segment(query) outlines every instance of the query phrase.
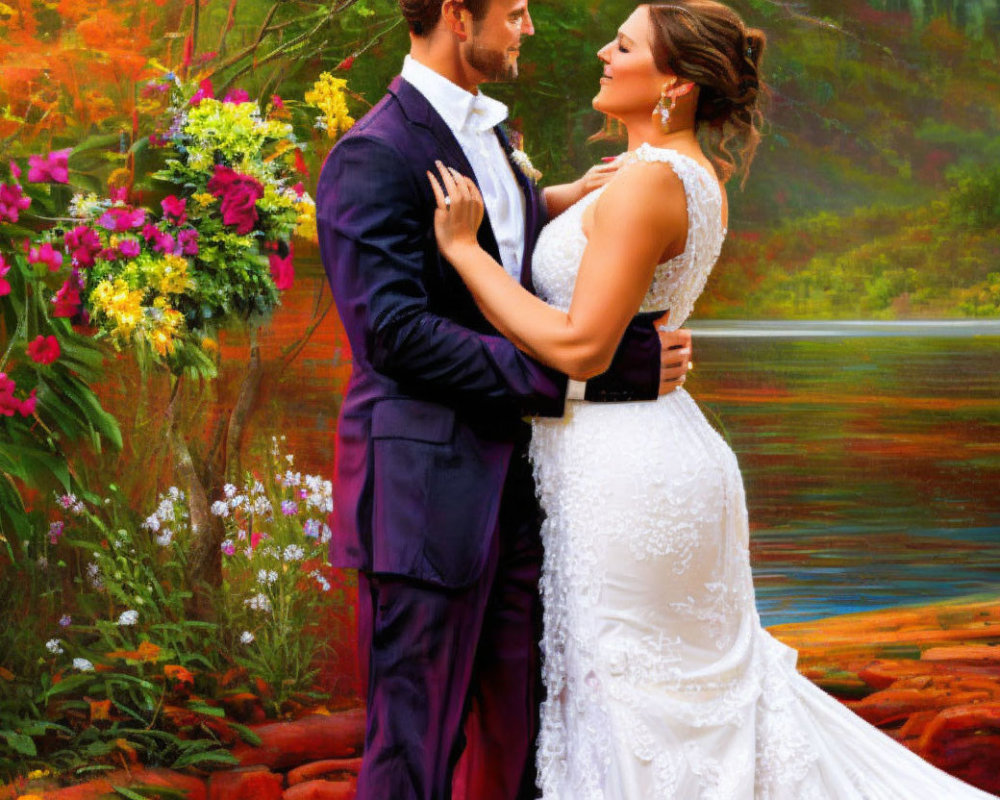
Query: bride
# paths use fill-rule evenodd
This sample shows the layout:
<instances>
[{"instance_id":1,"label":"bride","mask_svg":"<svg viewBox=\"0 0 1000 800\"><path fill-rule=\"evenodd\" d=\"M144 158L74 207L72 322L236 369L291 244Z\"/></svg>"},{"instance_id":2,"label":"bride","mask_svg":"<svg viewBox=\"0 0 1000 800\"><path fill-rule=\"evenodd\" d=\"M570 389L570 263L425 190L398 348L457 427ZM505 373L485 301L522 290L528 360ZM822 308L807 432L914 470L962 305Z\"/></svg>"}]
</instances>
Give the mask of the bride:
<instances>
[{"instance_id":1,"label":"bride","mask_svg":"<svg viewBox=\"0 0 1000 800\"><path fill-rule=\"evenodd\" d=\"M756 612L748 552L748 527L741 476L734 456L683 388L650 402L595 404L569 401L564 418L534 421L531 453L545 514L543 676L546 687L538 745L539 785L546 800L628 800L725 798L955 800L991 797L934 768L856 716L795 672L796 653L764 632ZM437 241L492 323L524 352L582 381L605 370L628 321L639 310L669 309L672 330L684 324L716 260L726 232L725 181L749 167L759 135L759 67L765 39L728 8L711 0L682 0L670 4L639 6L598 54L604 69L594 107L625 124L629 146L614 177L547 225L534 251L533 274L540 300L521 288L475 241L484 206L473 182L440 164L440 177L428 174L439 204L434 218Z\"/></svg>"}]
</instances>

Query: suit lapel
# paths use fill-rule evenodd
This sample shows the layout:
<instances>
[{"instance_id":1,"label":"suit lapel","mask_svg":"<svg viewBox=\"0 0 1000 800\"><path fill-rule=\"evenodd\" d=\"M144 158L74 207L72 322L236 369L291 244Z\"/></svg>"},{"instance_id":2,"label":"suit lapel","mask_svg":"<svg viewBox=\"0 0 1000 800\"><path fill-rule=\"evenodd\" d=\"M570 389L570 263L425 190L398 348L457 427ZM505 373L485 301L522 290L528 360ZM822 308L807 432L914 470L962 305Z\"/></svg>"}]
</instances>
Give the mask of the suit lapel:
<instances>
[{"instance_id":1,"label":"suit lapel","mask_svg":"<svg viewBox=\"0 0 1000 800\"><path fill-rule=\"evenodd\" d=\"M432 155L446 165L454 168L464 175L471 177L479 189L479 181L461 146L445 121L421 93L408 82L397 76L390 85L389 91L396 96L410 123L426 129L432 134L438 146L437 152ZM484 220L480 234L480 243L497 261L501 261L497 240L488 215L484 209Z\"/></svg>"},{"instance_id":2,"label":"suit lapel","mask_svg":"<svg viewBox=\"0 0 1000 800\"><path fill-rule=\"evenodd\" d=\"M520 281L522 286L528 290L534 292L530 274L533 245L535 241L540 218L537 187L533 184L514 161L512 156L513 148L503 124L494 129L510 164L512 170L525 198L524 245Z\"/></svg>"}]
</instances>

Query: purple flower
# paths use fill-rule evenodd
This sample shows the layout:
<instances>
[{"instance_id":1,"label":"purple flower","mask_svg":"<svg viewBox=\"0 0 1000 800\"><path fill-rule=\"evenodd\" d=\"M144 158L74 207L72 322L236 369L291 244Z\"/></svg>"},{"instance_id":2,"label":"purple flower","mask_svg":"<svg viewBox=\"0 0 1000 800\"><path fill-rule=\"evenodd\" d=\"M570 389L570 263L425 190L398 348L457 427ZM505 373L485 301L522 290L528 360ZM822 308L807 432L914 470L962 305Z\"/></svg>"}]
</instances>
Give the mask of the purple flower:
<instances>
[{"instance_id":1,"label":"purple flower","mask_svg":"<svg viewBox=\"0 0 1000 800\"><path fill-rule=\"evenodd\" d=\"M125 239L119 242L118 250L123 257L130 259L137 257L141 251L141 247L138 241L131 239Z\"/></svg>"},{"instance_id":2,"label":"purple flower","mask_svg":"<svg viewBox=\"0 0 1000 800\"><path fill-rule=\"evenodd\" d=\"M161 231L157 231L153 238L152 248L155 252L166 253L173 253L174 247L174 238L171 234Z\"/></svg>"},{"instance_id":3,"label":"purple flower","mask_svg":"<svg viewBox=\"0 0 1000 800\"><path fill-rule=\"evenodd\" d=\"M234 555L235 551L235 543L231 540L227 540L222 543L221 548L222 551L225 555L230 556Z\"/></svg>"},{"instance_id":4,"label":"purple flower","mask_svg":"<svg viewBox=\"0 0 1000 800\"><path fill-rule=\"evenodd\" d=\"M295 501L289 500L284 500L281 504L281 510L284 515L289 516L296 514L298 511L298 505Z\"/></svg>"},{"instance_id":5,"label":"purple flower","mask_svg":"<svg viewBox=\"0 0 1000 800\"><path fill-rule=\"evenodd\" d=\"M140 228L144 226L146 221L146 213L144 209L132 209L117 207L113 207L106 212L98 219L96 224L111 231L122 232L132 228Z\"/></svg>"},{"instance_id":6,"label":"purple flower","mask_svg":"<svg viewBox=\"0 0 1000 800\"><path fill-rule=\"evenodd\" d=\"M58 622L60 626L65 628L72 624L72 619L70 615L66 614L61 617Z\"/></svg>"},{"instance_id":7,"label":"purple flower","mask_svg":"<svg viewBox=\"0 0 1000 800\"><path fill-rule=\"evenodd\" d=\"M52 544L57 544L63 532L64 524L62 521L55 521L50 524L49 533L49 539Z\"/></svg>"},{"instance_id":8,"label":"purple flower","mask_svg":"<svg viewBox=\"0 0 1000 800\"><path fill-rule=\"evenodd\" d=\"M200 252L198 243L199 237L199 232L195 229L186 229L179 232L177 238L177 242L180 252L179 254L191 256L196 255Z\"/></svg>"},{"instance_id":9,"label":"purple flower","mask_svg":"<svg viewBox=\"0 0 1000 800\"><path fill-rule=\"evenodd\" d=\"M51 152L45 156L33 155L29 157L29 167L28 182L45 182L68 183L68 157L70 148Z\"/></svg>"}]
</instances>

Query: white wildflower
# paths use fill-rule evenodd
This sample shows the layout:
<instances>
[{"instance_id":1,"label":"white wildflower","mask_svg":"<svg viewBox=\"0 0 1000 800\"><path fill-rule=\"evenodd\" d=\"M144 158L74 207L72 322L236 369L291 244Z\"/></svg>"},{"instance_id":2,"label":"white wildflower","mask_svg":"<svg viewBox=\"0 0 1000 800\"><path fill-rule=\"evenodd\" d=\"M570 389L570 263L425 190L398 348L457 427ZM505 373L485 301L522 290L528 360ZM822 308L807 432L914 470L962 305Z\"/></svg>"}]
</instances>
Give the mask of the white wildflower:
<instances>
[{"instance_id":1,"label":"white wildflower","mask_svg":"<svg viewBox=\"0 0 1000 800\"><path fill-rule=\"evenodd\" d=\"M258 594L245 600L243 603L253 610L267 612L271 612L271 606L269 598L264 593L258 593Z\"/></svg>"},{"instance_id":2,"label":"white wildflower","mask_svg":"<svg viewBox=\"0 0 1000 800\"><path fill-rule=\"evenodd\" d=\"M167 496L170 500L174 501L178 501L183 500L184 493L179 490L176 486L171 486L167 492Z\"/></svg>"},{"instance_id":3,"label":"white wildflower","mask_svg":"<svg viewBox=\"0 0 1000 800\"><path fill-rule=\"evenodd\" d=\"M324 523L322 526L321 532L319 540L322 543L328 543L332 537L332 532L328 525Z\"/></svg>"},{"instance_id":4,"label":"white wildflower","mask_svg":"<svg viewBox=\"0 0 1000 800\"><path fill-rule=\"evenodd\" d=\"M252 643L255 638L253 634L249 631L244 631L241 635L240 639L241 643L248 645Z\"/></svg>"},{"instance_id":5,"label":"white wildflower","mask_svg":"<svg viewBox=\"0 0 1000 800\"><path fill-rule=\"evenodd\" d=\"M258 583L269 585L273 583L277 580L278 576L277 572L273 570L260 569L257 578Z\"/></svg>"},{"instance_id":6,"label":"white wildflower","mask_svg":"<svg viewBox=\"0 0 1000 800\"><path fill-rule=\"evenodd\" d=\"M252 508L254 515L269 517L273 515L273 509L270 502L266 496L259 496L254 499Z\"/></svg>"},{"instance_id":7,"label":"white wildflower","mask_svg":"<svg viewBox=\"0 0 1000 800\"><path fill-rule=\"evenodd\" d=\"M163 531L155 540L157 544L163 547L167 547L172 543L173 531L169 529L164 529Z\"/></svg>"},{"instance_id":8,"label":"white wildflower","mask_svg":"<svg viewBox=\"0 0 1000 800\"><path fill-rule=\"evenodd\" d=\"M120 626L128 626L135 625L138 621L138 612L134 610L126 610L118 617L117 624Z\"/></svg>"},{"instance_id":9,"label":"white wildflower","mask_svg":"<svg viewBox=\"0 0 1000 800\"><path fill-rule=\"evenodd\" d=\"M44 556L39 556L36 563L39 569L43 570L47 570L49 563L47 558L43 555Z\"/></svg>"},{"instance_id":10,"label":"white wildflower","mask_svg":"<svg viewBox=\"0 0 1000 800\"><path fill-rule=\"evenodd\" d=\"M210 508L210 512L215 516L223 517L224 518L229 516L229 512L230 510L228 504L222 500L213 502Z\"/></svg>"},{"instance_id":11,"label":"white wildflower","mask_svg":"<svg viewBox=\"0 0 1000 800\"><path fill-rule=\"evenodd\" d=\"M45 647L50 653L58 655L64 652L59 639L51 639L47 641Z\"/></svg>"},{"instance_id":12,"label":"white wildflower","mask_svg":"<svg viewBox=\"0 0 1000 800\"><path fill-rule=\"evenodd\" d=\"M89 672L94 671L94 667L91 661L84 658L73 658L73 668L83 672Z\"/></svg>"},{"instance_id":13,"label":"white wildflower","mask_svg":"<svg viewBox=\"0 0 1000 800\"><path fill-rule=\"evenodd\" d=\"M287 562L299 561L303 559L305 555L304 549L300 546L295 544L292 544L285 547L283 555L283 560Z\"/></svg>"},{"instance_id":14,"label":"white wildflower","mask_svg":"<svg viewBox=\"0 0 1000 800\"><path fill-rule=\"evenodd\" d=\"M86 568L88 580L93 588L98 590L104 588L100 567L96 561L91 561Z\"/></svg>"},{"instance_id":15,"label":"white wildflower","mask_svg":"<svg viewBox=\"0 0 1000 800\"><path fill-rule=\"evenodd\" d=\"M223 491L226 498L232 498L237 492L237 488L234 484L228 483L223 486Z\"/></svg>"},{"instance_id":16,"label":"white wildflower","mask_svg":"<svg viewBox=\"0 0 1000 800\"><path fill-rule=\"evenodd\" d=\"M154 533L160 531L161 521L158 515L154 513L148 517L146 519L142 524L142 527Z\"/></svg>"},{"instance_id":17,"label":"white wildflower","mask_svg":"<svg viewBox=\"0 0 1000 800\"><path fill-rule=\"evenodd\" d=\"M171 499L164 499L158 506L156 513L162 522L169 522L175 519L174 501Z\"/></svg>"},{"instance_id":18,"label":"white wildflower","mask_svg":"<svg viewBox=\"0 0 1000 800\"><path fill-rule=\"evenodd\" d=\"M307 519L303 526L305 536L312 538L319 538L321 522L315 519Z\"/></svg>"}]
</instances>

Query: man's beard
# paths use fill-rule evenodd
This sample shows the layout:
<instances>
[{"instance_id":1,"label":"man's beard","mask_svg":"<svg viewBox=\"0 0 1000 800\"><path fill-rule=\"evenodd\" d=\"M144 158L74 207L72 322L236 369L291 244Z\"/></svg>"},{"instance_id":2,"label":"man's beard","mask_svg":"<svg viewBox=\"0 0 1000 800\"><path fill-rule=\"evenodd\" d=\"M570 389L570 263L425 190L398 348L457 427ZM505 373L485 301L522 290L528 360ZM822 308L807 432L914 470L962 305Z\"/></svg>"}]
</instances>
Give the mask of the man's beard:
<instances>
[{"instance_id":1,"label":"man's beard","mask_svg":"<svg viewBox=\"0 0 1000 800\"><path fill-rule=\"evenodd\" d=\"M486 81L496 81L513 80L518 77L517 61L509 51L498 51L479 45L474 34L467 47L466 54L467 61L470 66L485 76Z\"/></svg>"}]
</instances>

